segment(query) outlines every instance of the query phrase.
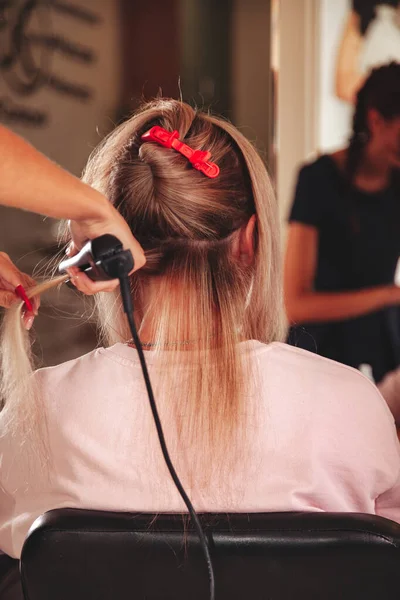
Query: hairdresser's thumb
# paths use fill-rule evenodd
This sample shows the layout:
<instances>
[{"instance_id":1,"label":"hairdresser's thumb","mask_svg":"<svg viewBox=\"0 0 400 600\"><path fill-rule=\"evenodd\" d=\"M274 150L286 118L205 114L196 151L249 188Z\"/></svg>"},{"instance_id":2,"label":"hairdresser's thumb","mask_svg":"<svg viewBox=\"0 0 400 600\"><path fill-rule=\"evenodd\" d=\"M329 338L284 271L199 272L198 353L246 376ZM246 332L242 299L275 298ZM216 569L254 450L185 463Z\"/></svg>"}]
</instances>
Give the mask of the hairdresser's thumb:
<instances>
[{"instance_id":1,"label":"hairdresser's thumb","mask_svg":"<svg viewBox=\"0 0 400 600\"><path fill-rule=\"evenodd\" d=\"M30 315L24 318L24 322L25 328L29 331L32 327L34 320L34 315L30 314Z\"/></svg>"},{"instance_id":2,"label":"hairdresser's thumb","mask_svg":"<svg viewBox=\"0 0 400 600\"><path fill-rule=\"evenodd\" d=\"M71 241L67 247L65 251L65 254L68 256L66 257L71 257L77 254L78 250L74 242Z\"/></svg>"},{"instance_id":3,"label":"hairdresser's thumb","mask_svg":"<svg viewBox=\"0 0 400 600\"><path fill-rule=\"evenodd\" d=\"M15 293L7 290L0 290L0 307L8 308L18 300L18 298Z\"/></svg>"}]
</instances>

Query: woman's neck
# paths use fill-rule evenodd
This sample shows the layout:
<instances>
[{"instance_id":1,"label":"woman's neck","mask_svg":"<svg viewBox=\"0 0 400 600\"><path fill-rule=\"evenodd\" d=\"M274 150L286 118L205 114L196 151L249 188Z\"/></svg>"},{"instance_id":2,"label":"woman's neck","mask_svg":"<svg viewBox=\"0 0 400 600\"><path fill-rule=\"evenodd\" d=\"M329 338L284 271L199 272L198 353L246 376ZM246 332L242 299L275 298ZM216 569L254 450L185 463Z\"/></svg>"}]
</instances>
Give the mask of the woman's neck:
<instances>
[{"instance_id":1,"label":"woman's neck","mask_svg":"<svg viewBox=\"0 0 400 600\"><path fill-rule=\"evenodd\" d=\"M142 296L143 310L135 311L135 318L137 325L140 339L143 345L144 349L151 350L158 348L170 350L193 350L200 346L212 344L218 329L217 315L214 313L209 315L208 321L212 324L211 331L207 328L199 328L198 318L193 321L193 311L189 310L190 304L199 300L188 290L177 284L167 290L163 289L163 280L159 278L148 282ZM163 312L167 307L167 313Z\"/></svg>"},{"instance_id":2,"label":"woman's neck","mask_svg":"<svg viewBox=\"0 0 400 600\"><path fill-rule=\"evenodd\" d=\"M171 350L191 350L200 341L192 338L188 329L186 336L178 336L172 331L167 332L165 341L161 343L162 349ZM160 347L158 341L153 324L150 320L149 322L144 322L140 329L140 333L139 336L144 350L151 350Z\"/></svg>"},{"instance_id":3,"label":"woman's neck","mask_svg":"<svg viewBox=\"0 0 400 600\"><path fill-rule=\"evenodd\" d=\"M386 158L381 156L372 145L368 144L363 150L356 171L353 175L352 184L357 188L363 191L370 192L377 192L387 188L390 182L391 174L391 167ZM347 148L333 153L332 157L342 173L346 173L346 164L348 153Z\"/></svg>"},{"instance_id":4,"label":"woman's neck","mask_svg":"<svg viewBox=\"0 0 400 600\"><path fill-rule=\"evenodd\" d=\"M391 170L391 166L386 157L379 148L376 148L372 142L366 146L362 154L359 166L357 170L357 175L366 181L379 183L380 182L387 185L390 180Z\"/></svg>"}]
</instances>

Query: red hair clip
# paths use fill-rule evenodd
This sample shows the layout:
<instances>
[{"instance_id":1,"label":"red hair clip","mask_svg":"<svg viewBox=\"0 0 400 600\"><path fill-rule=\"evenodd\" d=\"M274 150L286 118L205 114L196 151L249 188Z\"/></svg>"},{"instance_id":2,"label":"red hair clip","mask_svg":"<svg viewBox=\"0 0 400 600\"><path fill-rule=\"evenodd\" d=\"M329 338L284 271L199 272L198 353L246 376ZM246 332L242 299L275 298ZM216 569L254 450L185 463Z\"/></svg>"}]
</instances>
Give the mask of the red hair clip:
<instances>
[{"instance_id":1,"label":"red hair clip","mask_svg":"<svg viewBox=\"0 0 400 600\"><path fill-rule=\"evenodd\" d=\"M20 299L24 301L26 309L30 312L33 312L33 307L31 302L27 295L25 290L22 285L18 285L15 289L15 293Z\"/></svg>"},{"instance_id":2,"label":"red hair clip","mask_svg":"<svg viewBox=\"0 0 400 600\"><path fill-rule=\"evenodd\" d=\"M165 147L174 149L187 158L194 168L200 171L210 178L216 178L219 174L220 171L218 165L209 161L211 153L207 151L194 150L189 146L180 141L178 131L170 132L159 126L153 126L151 129L141 136L142 141L147 142L155 142Z\"/></svg>"}]
</instances>

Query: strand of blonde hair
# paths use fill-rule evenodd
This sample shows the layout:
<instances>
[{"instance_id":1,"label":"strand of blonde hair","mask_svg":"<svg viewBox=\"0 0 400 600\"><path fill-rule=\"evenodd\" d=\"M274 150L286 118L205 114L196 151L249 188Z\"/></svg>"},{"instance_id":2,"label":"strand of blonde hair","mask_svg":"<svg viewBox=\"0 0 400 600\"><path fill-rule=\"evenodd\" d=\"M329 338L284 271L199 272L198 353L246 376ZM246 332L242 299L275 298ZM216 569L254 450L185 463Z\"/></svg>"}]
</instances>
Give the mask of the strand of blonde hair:
<instances>
[{"instance_id":1,"label":"strand of blonde hair","mask_svg":"<svg viewBox=\"0 0 400 600\"><path fill-rule=\"evenodd\" d=\"M43 467L48 463L49 457L47 445L47 434L45 412L43 408L43 396L37 385L37 379L33 376L34 368L30 335L24 326L23 319L24 301L16 301L10 308L5 311L0 332L0 435L18 436L21 441L21 451L26 447L26 455L32 460L38 460ZM61 276L41 283L26 291L28 298L34 298L61 284L66 280L68 276Z\"/></svg>"}]
</instances>

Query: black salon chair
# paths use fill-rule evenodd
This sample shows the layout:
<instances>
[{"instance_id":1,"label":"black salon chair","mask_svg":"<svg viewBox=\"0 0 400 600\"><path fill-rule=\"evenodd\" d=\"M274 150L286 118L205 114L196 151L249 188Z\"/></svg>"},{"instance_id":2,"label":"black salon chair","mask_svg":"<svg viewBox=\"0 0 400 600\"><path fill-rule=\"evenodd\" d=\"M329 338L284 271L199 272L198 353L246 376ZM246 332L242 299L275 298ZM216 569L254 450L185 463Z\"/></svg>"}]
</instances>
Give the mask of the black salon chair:
<instances>
[{"instance_id":1,"label":"black salon chair","mask_svg":"<svg viewBox=\"0 0 400 600\"><path fill-rule=\"evenodd\" d=\"M266 513L262 514L213 514L201 516L210 545L216 576L216 600L383 600L400 597L400 525L377 516L341 513ZM35 522L25 543L20 564L25 600L205 600L209 597L207 570L197 537L186 516L114 513L69 509L49 511Z\"/></svg>"}]
</instances>

